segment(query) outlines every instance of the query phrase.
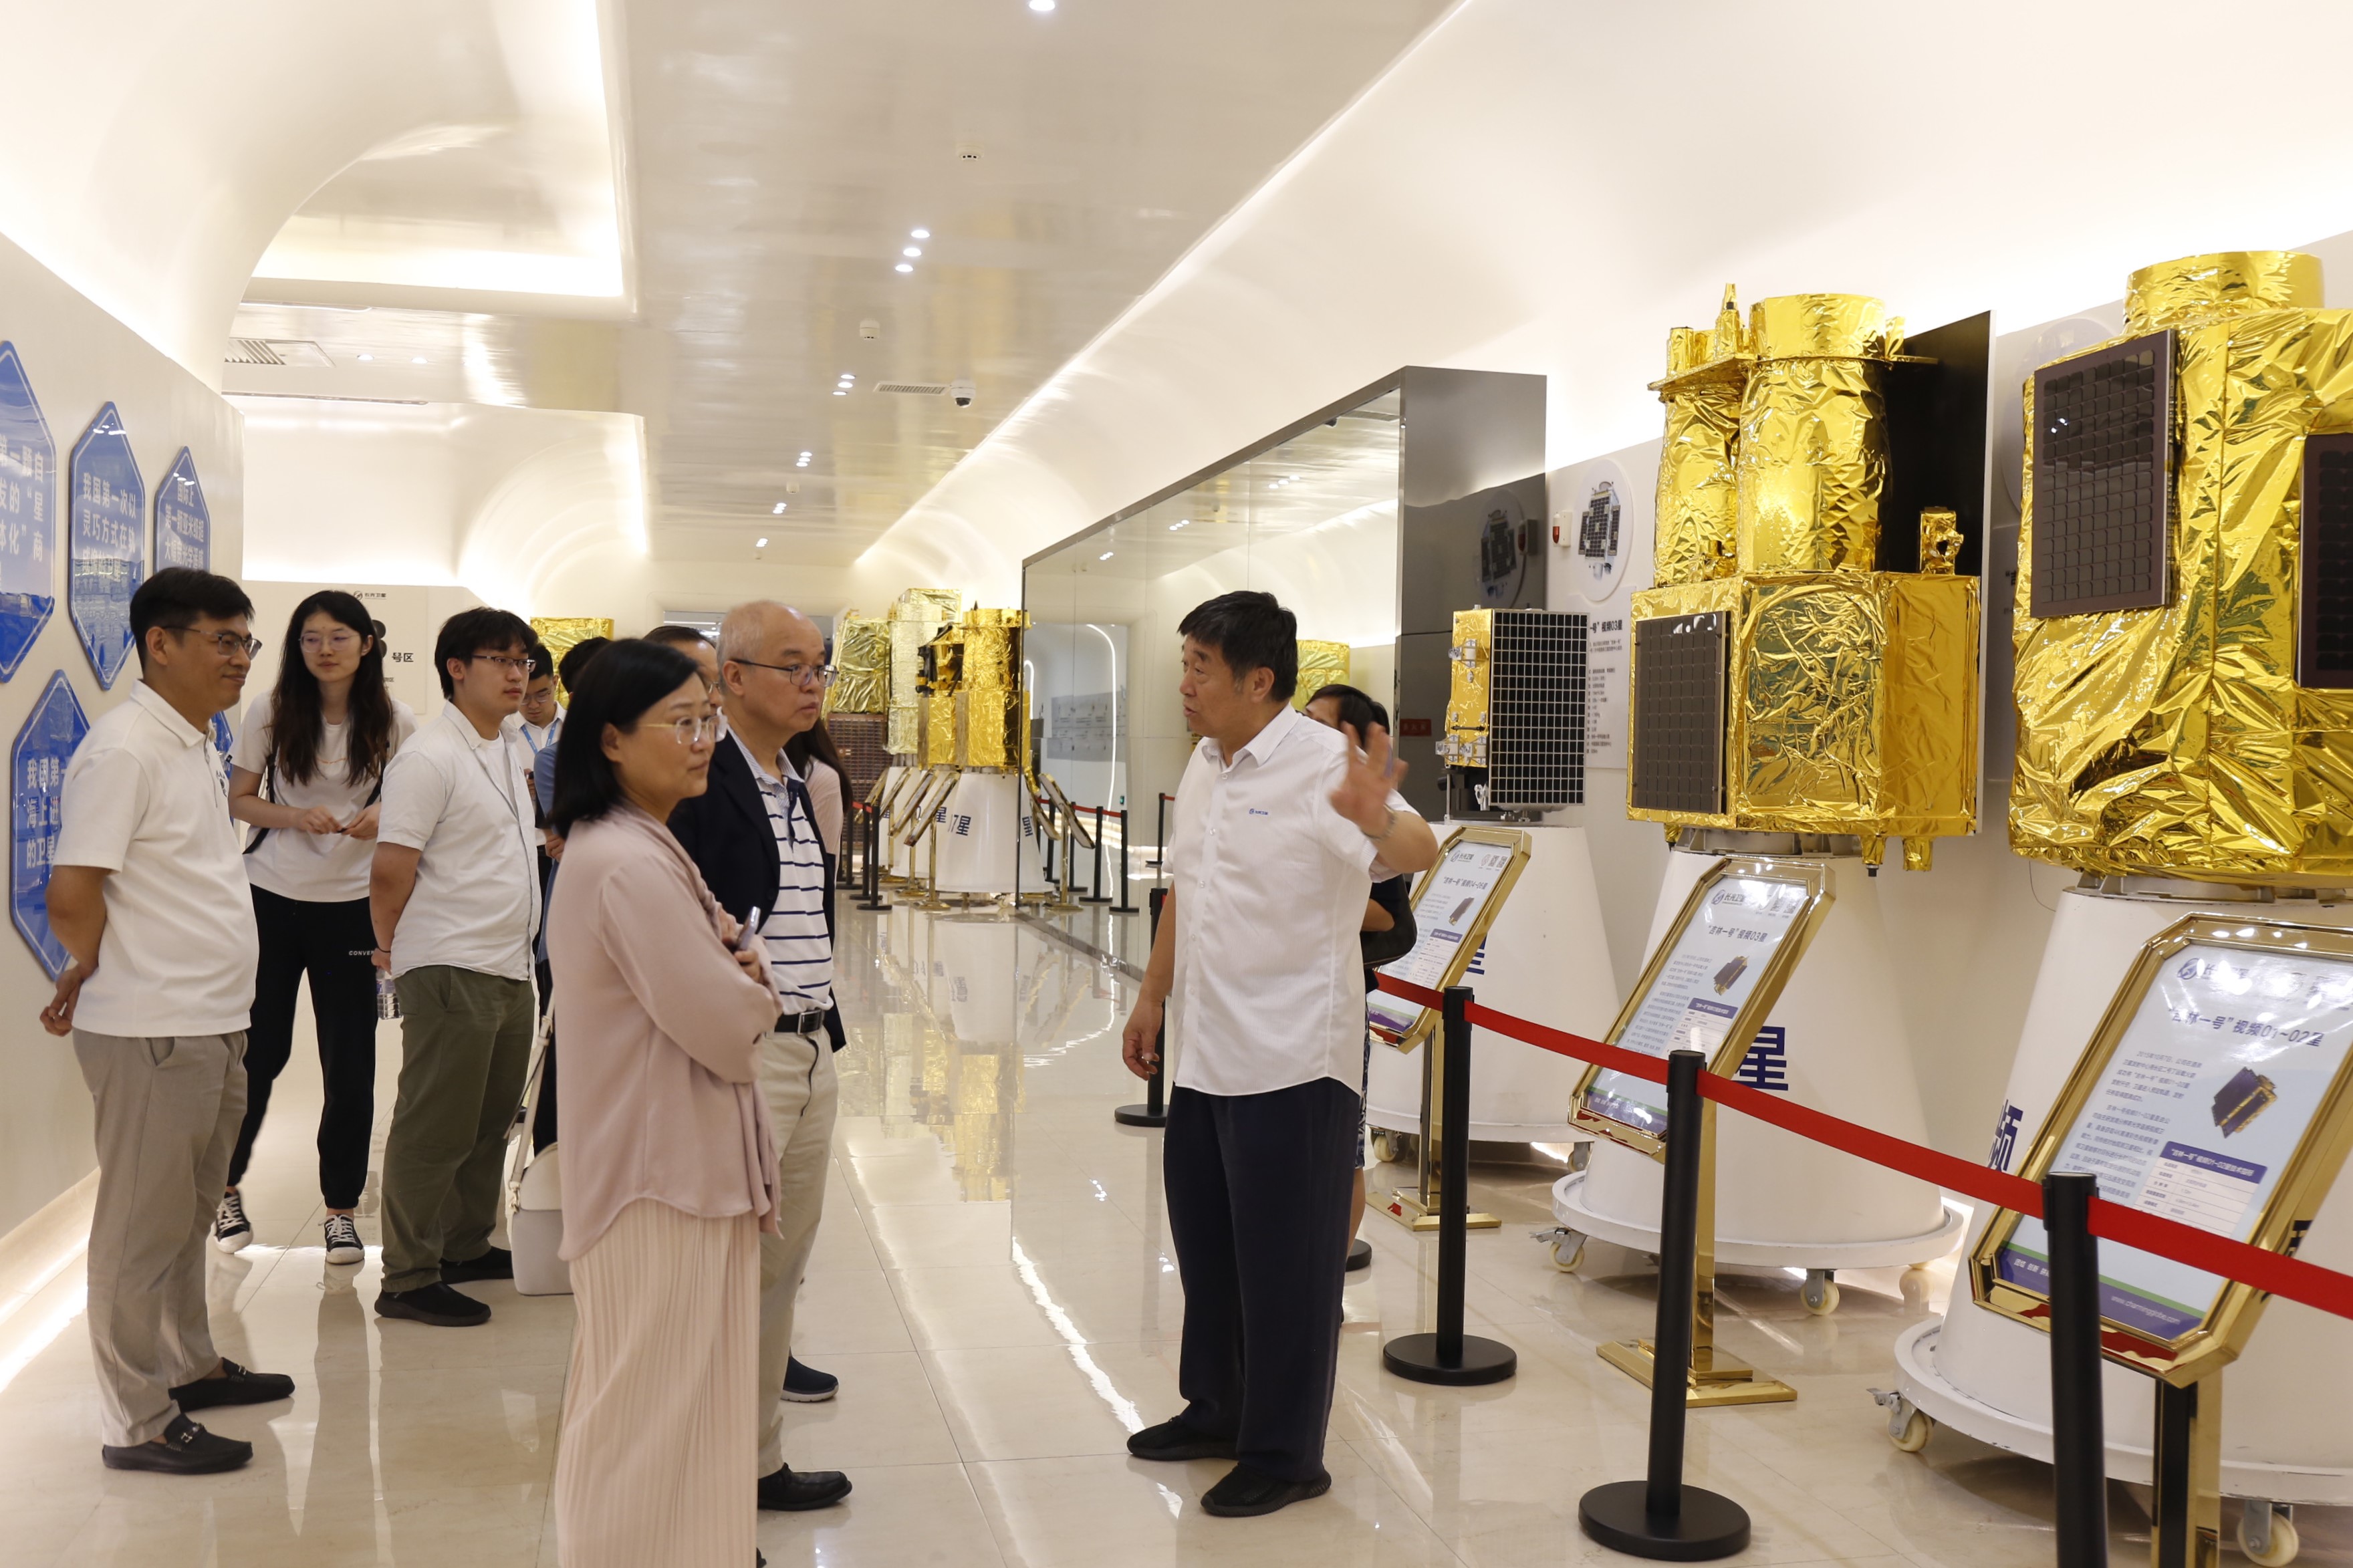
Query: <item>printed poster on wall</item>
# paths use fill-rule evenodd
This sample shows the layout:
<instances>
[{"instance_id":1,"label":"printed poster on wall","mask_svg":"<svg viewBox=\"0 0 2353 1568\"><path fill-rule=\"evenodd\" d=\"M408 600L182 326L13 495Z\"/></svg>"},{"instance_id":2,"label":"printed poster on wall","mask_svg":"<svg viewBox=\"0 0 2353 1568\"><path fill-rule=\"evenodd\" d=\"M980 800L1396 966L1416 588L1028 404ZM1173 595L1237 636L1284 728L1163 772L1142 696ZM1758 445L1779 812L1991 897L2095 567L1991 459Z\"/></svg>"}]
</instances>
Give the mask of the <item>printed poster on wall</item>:
<instances>
[{"instance_id":1,"label":"printed poster on wall","mask_svg":"<svg viewBox=\"0 0 2353 1568\"><path fill-rule=\"evenodd\" d=\"M0 680L12 679L53 612L56 594L55 564L58 549L54 444L15 344L0 342Z\"/></svg>"},{"instance_id":2,"label":"printed poster on wall","mask_svg":"<svg viewBox=\"0 0 2353 1568\"><path fill-rule=\"evenodd\" d=\"M1669 954L1613 1045L1658 1058L1676 1049L1694 1049L1714 1060L1776 952L1787 941L1808 909L1812 895L1806 884L1761 876L1726 874L1715 882L1692 917L1675 931ZM1667 1120L1664 1088L1611 1069L1597 1073L1584 1098L1583 1110L1655 1136L1663 1136Z\"/></svg>"},{"instance_id":3,"label":"printed poster on wall","mask_svg":"<svg viewBox=\"0 0 2353 1568\"><path fill-rule=\"evenodd\" d=\"M2194 943L2177 952L2152 981L2050 1168L2094 1173L2103 1198L2234 1239L2248 1241L2353 1045L2353 960L2306 952L2263 952ZM2112 1243L2100 1247L2101 1312L2107 1319L2158 1342L2175 1341L2204 1322L2226 1280L2166 1258ZM1994 1260L1996 1277L2037 1293L2048 1294L2047 1235L2039 1220L2023 1215Z\"/></svg>"},{"instance_id":4,"label":"printed poster on wall","mask_svg":"<svg viewBox=\"0 0 2353 1568\"><path fill-rule=\"evenodd\" d=\"M13 922L53 981L64 966L68 956L50 928L46 903L54 846L61 823L62 785L67 765L90 728L83 709L62 671L54 672L15 738L12 748L10 805L11 825L10 895Z\"/></svg>"},{"instance_id":5,"label":"printed poster on wall","mask_svg":"<svg viewBox=\"0 0 2353 1568\"><path fill-rule=\"evenodd\" d=\"M189 447L183 447L170 470L160 482L154 499L154 562L158 570L177 566L209 571L210 515Z\"/></svg>"},{"instance_id":6,"label":"printed poster on wall","mask_svg":"<svg viewBox=\"0 0 2353 1568\"><path fill-rule=\"evenodd\" d=\"M143 576L146 495L127 433L113 403L106 403L73 450L70 459L69 612L102 689L111 689L132 655L129 602Z\"/></svg>"},{"instance_id":7,"label":"printed poster on wall","mask_svg":"<svg viewBox=\"0 0 2353 1568\"><path fill-rule=\"evenodd\" d=\"M1379 973L1430 989L1440 989L1449 983L1449 971L1474 931L1480 932L1497 903L1497 892L1508 877L1517 851L1511 846L1464 836L1453 839L1438 866L1423 879L1413 910L1417 932L1416 945L1408 954L1381 967ZM1426 1011L1419 1004L1377 990L1367 997L1369 1021L1374 1031L1393 1043L1407 1038Z\"/></svg>"}]
</instances>

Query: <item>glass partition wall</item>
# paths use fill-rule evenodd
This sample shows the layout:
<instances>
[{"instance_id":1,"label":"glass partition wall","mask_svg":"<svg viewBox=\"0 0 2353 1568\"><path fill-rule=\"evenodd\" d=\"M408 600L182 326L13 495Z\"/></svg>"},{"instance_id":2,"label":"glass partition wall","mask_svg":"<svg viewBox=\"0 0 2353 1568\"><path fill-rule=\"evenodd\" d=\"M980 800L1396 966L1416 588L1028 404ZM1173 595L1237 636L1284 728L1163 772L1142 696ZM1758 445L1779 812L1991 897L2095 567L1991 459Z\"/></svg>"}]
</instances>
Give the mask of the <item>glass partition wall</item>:
<instances>
[{"instance_id":1,"label":"glass partition wall","mask_svg":"<svg viewBox=\"0 0 2353 1568\"><path fill-rule=\"evenodd\" d=\"M1271 593L1297 616L1301 638L1346 645L1350 681L1393 708L1399 616L1400 392L1394 386L1319 418L1030 560L1024 568L1033 736L1038 763L1082 807L1129 808L1137 844L1152 842L1160 792L1173 793L1192 746L1178 701L1179 621L1201 601L1245 587Z\"/></svg>"}]
</instances>

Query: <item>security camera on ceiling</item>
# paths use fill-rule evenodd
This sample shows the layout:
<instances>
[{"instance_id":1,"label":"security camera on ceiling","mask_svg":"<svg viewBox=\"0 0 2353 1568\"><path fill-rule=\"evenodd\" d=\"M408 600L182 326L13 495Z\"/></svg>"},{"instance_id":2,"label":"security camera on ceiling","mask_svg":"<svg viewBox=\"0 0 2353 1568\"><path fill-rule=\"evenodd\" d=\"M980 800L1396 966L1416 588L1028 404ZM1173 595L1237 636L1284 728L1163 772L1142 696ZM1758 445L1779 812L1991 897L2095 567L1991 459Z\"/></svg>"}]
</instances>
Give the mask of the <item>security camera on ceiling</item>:
<instances>
[{"instance_id":1,"label":"security camera on ceiling","mask_svg":"<svg viewBox=\"0 0 2353 1568\"><path fill-rule=\"evenodd\" d=\"M959 378L951 384L950 393L958 407L967 407L972 404L976 394L976 384L970 380Z\"/></svg>"}]
</instances>

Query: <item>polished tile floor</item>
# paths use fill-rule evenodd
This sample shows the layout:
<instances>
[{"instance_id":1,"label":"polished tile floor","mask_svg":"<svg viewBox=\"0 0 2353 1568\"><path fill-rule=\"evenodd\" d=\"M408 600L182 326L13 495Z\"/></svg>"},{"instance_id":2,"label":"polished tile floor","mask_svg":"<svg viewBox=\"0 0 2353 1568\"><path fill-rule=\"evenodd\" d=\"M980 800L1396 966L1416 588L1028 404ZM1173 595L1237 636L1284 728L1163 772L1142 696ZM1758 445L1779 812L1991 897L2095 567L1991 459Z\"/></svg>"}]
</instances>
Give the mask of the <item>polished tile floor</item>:
<instances>
[{"instance_id":1,"label":"polished tile floor","mask_svg":"<svg viewBox=\"0 0 2353 1568\"><path fill-rule=\"evenodd\" d=\"M791 1413L791 1462L849 1471L857 1491L843 1509L763 1519L760 1539L772 1563L843 1568L1012 1564L1550 1565L1616 1561L1577 1532L1576 1500L1588 1486L1640 1473L1647 1394L1594 1356L1596 1342L1648 1330L1652 1282L1643 1258L1594 1244L1579 1274L1560 1274L1530 1233L1549 1223L1542 1164L1482 1166L1474 1199L1507 1223L1471 1237L1470 1327L1519 1350L1519 1376L1486 1390L1433 1390L1382 1373L1381 1340L1429 1324L1435 1247L1377 1215L1365 1225L1377 1261L1350 1286L1325 1498L1257 1521L1205 1517L1197 1501L1222 1465L1149 1466L1124 1455L1127 1433L1174 1412L1181 1300L1169 1255L1155 1134L1115 1125L1110 1111L1139 1092L1115 1061L1128 988L1115 972L1024 922L904 911L847 918L843 1002L853 1026L828 1212L805 1291L801 1355L842 1378L839 1399ZM322 1258L309 1144L316 1067L289 1073L248 1191L259 1244L213 1266L216 1320L227 1354L299 1378L292 1405L218 1414L213 1425L259 1445L248 1470L206 1481L112 1474L100 1468L89 1360L70 1268L0 1331L0 1564L213 1568L395 1563L453 1568L555 1562L548 1500L571 1323L571 1302L478 1286L497 1311L487 1329L450 1331L375 1321L375 1265L330 1269ZM1756 1543L1736 1563L1997 1567L2052 1561L2045 1469L1946 1431L1919 1457L1894 1452L1866 1388L1889 1382L1894 1334L1942 1303L1946 1274L1908 1300L1896 1275L1849 1275L1836 1316L1810 1318L1788 1279L1736 1279L1725 1293L1725 1346L1798 1386L1798 1403L1694 1416L1690 1474L1752 1510ZM2305 1515L2305 1563L2353 1563L2343 1518ZM2117 1562L2146 1560L2141 1500L2121 1486L2113 1492ZM1143 922L1090 911L1064 921L1082 937Z\"/></svg>"}]
</instances>

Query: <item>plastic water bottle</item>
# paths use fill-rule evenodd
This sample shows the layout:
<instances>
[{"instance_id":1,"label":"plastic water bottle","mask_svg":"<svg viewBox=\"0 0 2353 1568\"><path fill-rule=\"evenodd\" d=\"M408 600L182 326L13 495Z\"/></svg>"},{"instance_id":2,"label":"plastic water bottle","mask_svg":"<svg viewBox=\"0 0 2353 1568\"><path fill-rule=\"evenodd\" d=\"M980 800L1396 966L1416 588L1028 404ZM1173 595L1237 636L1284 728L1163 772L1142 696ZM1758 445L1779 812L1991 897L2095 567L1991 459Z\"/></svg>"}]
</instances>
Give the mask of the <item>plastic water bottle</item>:
<instances>
[{"instance_id":1,"label":"plastic water bottle","mask_svg":"<svg viewBox=\"0 0 2353 1568\"><path fill-rule=\"evenodd\" d=\"M376 973L376 1016L380 1020L397 1019L402 1016L394 976L386 970L378 970Z\"/></svg>"}]
</instances>

